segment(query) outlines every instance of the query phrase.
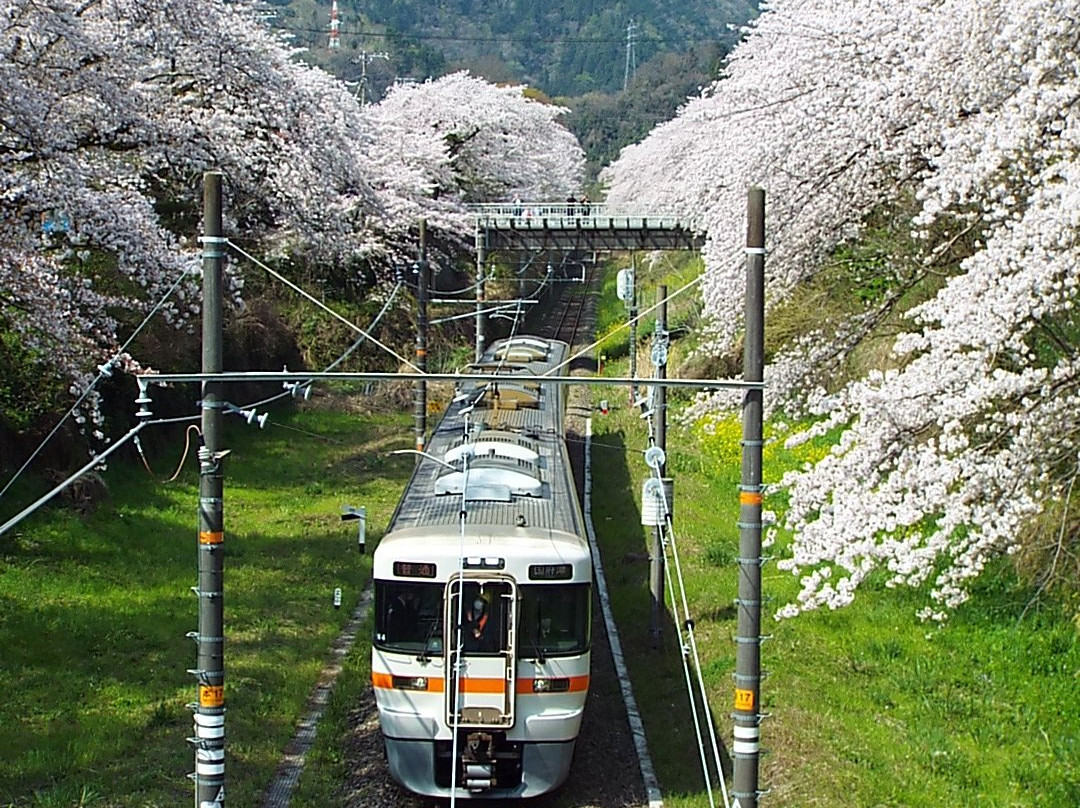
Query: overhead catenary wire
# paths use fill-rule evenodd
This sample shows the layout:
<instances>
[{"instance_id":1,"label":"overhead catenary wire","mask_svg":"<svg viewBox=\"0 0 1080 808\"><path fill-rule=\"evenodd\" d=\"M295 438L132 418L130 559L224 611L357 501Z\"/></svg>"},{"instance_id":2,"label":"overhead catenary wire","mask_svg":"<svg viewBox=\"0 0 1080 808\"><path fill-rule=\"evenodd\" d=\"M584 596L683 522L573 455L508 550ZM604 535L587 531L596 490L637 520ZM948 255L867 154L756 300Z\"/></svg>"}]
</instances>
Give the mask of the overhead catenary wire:
<instances>
[{"instance_id":1,"label":"overhead catenary wire","mask_svg":"<svg viewBox=\"0 0 1080 808\"><path fill-rule=\"evenodd\" d=\"M656 484L654 490L659 501L663 518L658 526L661 550L666 559L669 547L674 564L674 581L671 564L663 564L667 590L670 594L675 626L678 634L680 654L703 775L710 806L714 806L713 788L700 721L698 705L690 670L692 660L703 716L707 727L715 769L720 787L724 808L728 808L729 802L720 751L701 667L696 641L676 539L670 506L667 496L662 473L663 460L649 464ZM655 444L656 428L654 415L651 411L646 414L650 446ZM669 295L655 305L654 309L673 296Z\"/></svg>"},{"instance_id":2,"label":"overhead catenary wire","mask_svg":"<svg viewBox=\"0 0 1080 808\"><path fill-rule=\"evenodd\" d=\"M329 372L341 364L369 338L369 334L380 321L392 304L403 285L402 281L398 281L392 290L390 295L380 311L365 330L361 330L360 336L335 360L325 368L323 372ZM291 391L286 391L255 402L243 405L242 409L251 409L261 407L292 395ZM298 387L309 387L313 382L309 381L303 384L298 383Z\"/></svg>"},{"instance_id":3,"label":"overhead catenary wire","mask_svg":"<svg viewBox=\"0 0 1080 808\"><path fill-rule=\"evenodd\" d=\"M232 411L250 410L267 405L292 395L291 389L257 401L232 407ZM173 482L179 477L189 452L190 444L190 434L193 429L201 435L198 425L190 425L185 433L185 446L182 457L175 472L166 482ZM335 360L327 366L326 371L331 371L347 359L369 336L363 332L358 339ZM389 309L403 284L399 281L394 287L380 311L368 326L368 330L373 329ZM305 434L323 440L334 442L333 439L275 421L270 420L271 425ZM134 442L144 467L151 476L154 474L145 455L139 438L135 435ZM312 382L304 384L297 383L297 387L311 386Z\"/></svg>"},{"instance_id":4,"label":"overhead catenary wire","mask_svg":"<svg viewBox=\"0 0 1080 808\"><path fill-rule=\"evenodd\" d=\"M99 374L8 482L0 492L0 497L9 489L43 449L64 423L74 412L101 380L111 375L110 367L119 359L142 330L165 304L189 273L185 272L178 277L109 361L100 366ZM96 455L90 463L70 476L0 529L2 533L31 514L100 463L120 445L131 439L147 472L153 476L153 472L146 457L138 434L144 426L198 420L199 416L183 416L178 418L157 420L141 423L106 451ZM356 328L360 333L359 338L339 357L325 369L331 371L345 360L368 339L384 347L365 330ZM192 424L185 432L185 448L175 473L165 482L173 482L179 477L190 448L190 434L192 429L201 433L197 425ZM389 309L403 284L400 280L394 287L382 308L369 327L374 328ZM243 407L249 409L265 405L289 396L292 392L283 392ZM251 256L232 242L227 242L245 257L276 275L272 270ZM278 277L285 283L292 285L288 280Z\"/></svg>"},{"instance_id":5,"label":"overhead catenary wire","mask_svg":"<svg viewBox=\"0 0 1080 808\"><path fill-rule=\"evenodd\" d=\"M142 330L165 304L187 276L192 273L186 272L180 274L128 338L118 349L112 358L99 367L99 373L81 394L76 401L0 491L1 498L35 459L68 419L72 416L86 398L104 378L111 376L113 364L121 358L126 350Z\"/></svg>"},{"instance_id":6,"label":"overhead catenary wire","mask_svg":"<svg viewBox=\"0 0 1080 808\"><path fill-rule=\"evenodd\" d=\"M656 310L666 303L702 282L705 273L702 273L660 300L656 301L653 305L640 310L637 316L622 323L608 332L600 339L596 340L578 351L560 364L546 371L543 375L552 375L560 369L567 366L573 361L587 354L613 335L618 333L641 321L645 316Z\"/></svg>"},{"instance_id":7,"label":"overhead catenary wire","mask_svg":"<svg viewBox=\"0 0 1080 808\"><path fill-rule=\"evenodd\" d=\"M11 529L46 503L71 485L80 477L90 471L123 445L137 436L139 432L147 426L174 423L188 422L198 420L199 416L184 416L182 417L158 419L140 422L127 433L98 455L76 472L0 526L0 535Z\"/></svg>"},{"instance_id":8,"label":"overhead catenary wire","mask_svg":"<svg viewBox=\"0 0 1080 808\"><path fill-rule=\"evenodd\" d=\"M462 490L459 517L459 563L457 575L458 585L458 596L455 635L454 680L454 700L451 757L451 788L450 807L456 808L457 772L456 758L460 730L461 700L463 691L462 678L463 629L464 615L464 585L465 541L467 514L469 465L469 452L462 452ZM467 443L470 439L469 413L464 414L464 438Z\"/></svg>"},{"instance_id":9,"label":"overhead catenary wire","mask_svg":"<svg viewBox=\"0 0 1080 808\"><path fill-rule=\"evenodd\" d=\"M465 36L453 34L409 34L393 31L380 31L339 27L339 34L359 37L389 39L405 41L434 41L496 43L508 43L517 42L533 44L539 43L548 44L625 44L625 37L560 37L554 38L502 36ZM709 43L741 37L741 31L730 31L707 37L672 37L640 36L635 40L639 43L660 44ZM326 34L326 28L285 25L272 25L272 29L290 33Z\"/></svg>"},{"instance_id":10,"label":"overhead catenary wire","mask_svg":"<svg viewBox=\"0 0 1080 808\"><path fill-rule=\"evenodd\" d=\"M469 465L469 452L462 452L462 483L461 504L459 512L459 563L457 573L458 593L456 620L453 648L456 652L452 669L454 677L454 706L451 724L452 738L452 760L456 753L460 724L460 704L462 692L461 674L462 670L462 663L464 608L464 588L465 540L467 516ZM417 449L401 449L391 451L390 454L415 454L453 470L457 471L456 467L433 455ZM457 765L451 764L450 802L451 808L456 808L457 774ZM470 438L468 413L464 413L464 435L467 443Z\"/></svg>"},{"instance_id":11,"label":"overhead catenary wire","mask_svg":"<svg viewBox=\"0 0 1080 808\"><path fill-rule=\"evenodd\" d=\"M719 747L701 668L694 629L686 594L686 589L673 526L671 513L664 490L660 470L656 468L654 472L663 509L663 523L660 527L662 547L671 549L678 589L674 588L672 577L672 565L664 564L668 590L671 594L676 628L679 635L680 651L703 770L703 774L711 806L713 802L712 786L693 689L687 656L691 656L705 720L711 744L713 759L725 808L729 807L729 801ZM682 640L685 629L687 641ZM679 601L675 600L678 592ZM679 606L681 601L681 618Z\"/></svg>"},{"instance_id":12,"label":"overhead catenary wire","mask_svg":"<svg viewBox=\"0 0 1080 808\"><path fill-rule=\"evenodd\" d=\"M260 268L351 329L364 336L374 344L417 373L422 374L424 372L412 362L359 327L346 318L339 314L299 286L245 250L230 239L226 239L226 244L246 259Z\"/></svg>"}]
</instances>

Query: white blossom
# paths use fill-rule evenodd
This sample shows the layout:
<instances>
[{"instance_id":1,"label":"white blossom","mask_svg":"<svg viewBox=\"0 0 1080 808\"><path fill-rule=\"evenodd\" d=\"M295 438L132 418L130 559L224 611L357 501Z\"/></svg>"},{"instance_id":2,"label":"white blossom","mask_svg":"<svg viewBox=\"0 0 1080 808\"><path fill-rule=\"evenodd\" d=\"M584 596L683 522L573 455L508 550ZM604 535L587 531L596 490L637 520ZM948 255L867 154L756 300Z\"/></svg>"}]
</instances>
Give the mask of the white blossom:
<instances>
[{"instance_id":1,"label":"white blossom","mask_svg":"<svg viewBox=\"0 0 1080 808\"><path fill-rule=\"evenodd\" d=\"M909 310L883 368L838 386L834 377L852 349L879 322L884 309L871 309L785 346L766 370L768 406L820 419L792 443L837 431L834 452L783 479L790 503L782 521L793 537L782 567L802 576L803 593L777 616L850 603L859 584L880 569L890 585L929 586L934 604L923 615L939 619L968 596L969 584L995 555L1013 550L1019 533L1076 467L1080 377L1076 343L1077 225L1080 220L1080 132L1074 109L1080 94L1080 64L1075 49L1079 0L934 0L777 0L767 4L711 89L622 155L605 174L610 200L659 207L681 215L708 233L703 296L715 349L727 351L741 328L746 186L767 189L767 304L773 308L814 277L831 251L851 242L873 213L917 206L910 224L924 273L946 265L950 274L923 303ZM692 415L724 401L699 400Z\"/></svg>"}]
</instances>

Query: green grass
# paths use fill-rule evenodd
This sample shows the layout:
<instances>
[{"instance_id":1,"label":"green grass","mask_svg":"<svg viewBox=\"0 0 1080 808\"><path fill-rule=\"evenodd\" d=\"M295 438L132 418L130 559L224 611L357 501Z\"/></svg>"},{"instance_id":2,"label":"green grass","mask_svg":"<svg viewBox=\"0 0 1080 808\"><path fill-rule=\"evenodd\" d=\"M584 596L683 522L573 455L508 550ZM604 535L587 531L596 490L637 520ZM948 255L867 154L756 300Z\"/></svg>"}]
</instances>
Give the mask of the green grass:
<instances>
[{"instance_id":1,"label":"green grass","mask_svg":"<svg viewBox=\"0 0 1080 808\"><path fill-rule=\"evenodd\" d=\"M847 610L812 613L784 623L765 620L763 707L770 715L763 725L762 786L773 790L761 803L774 808L813 806L1030 806L1070 808L1080 803L1080 649L1074 624L1048 607L1020 619L1029 597L1004 562L986 575L975 598L938 629L914 618L924 594L870 584ZM191 712L195 647L184 635L196 627L196 475L192 457L178 483L158 483L122 450L106 476L111 496L85 519L55 507L0 538L0 751L0 805L27 808L176 805L192 799ZM269 782L329 649L370 573L369 556L356 555L354 527L339 522L339 507L347 503L369 507L369 547L378 540L413 463L408 457L389 457L387 449L411 446L410 419L308 412L278 415L264 432L230 421L225 483L227 774L231 803L252 805ZM674 625L666 624L660 651L650 648L647 550L651 528L641 528L638 509L643 476L644 424L616 395L595 390L615 403L611 415L594 419L594 515L622 640L667 806L701 808L706 805ZM688 435L669 423L668 468L676 480L676 536L704 677L721 736L730 739L734 660L739 424L722 420L710 436ZM339 804L348 761L343 750L358 695L370 687L368 647L362 639L345 662L294 799L295 808ZM790 454L774 441L764 448L765 480L826 450L821 440ZM769 614L797 593L797 581L768 564L763 573ZM160 441L152 464L162 477L175 467L183 441ZM335 585L346 591L341 611L330 605Z\"/></svg>"},{"instance_id":2,"label":"green grass","mask_svg":"<svg viewBox=\"0 0 1080 808\"><path fill-rule=\"evenodd\" d=\"M630 331L625 327L629 314L626 304L616 297L616 269L631 265L629 256L621 255L612 261L602 283L597 305L597 335L602 339L596 350L613 360L627 356L629 351ZM639 311L645 311L657 303L655 288L660 285L667 285L669 296L700 275L703 267L701 259L694 253L663 253L655 264L638 259L636 271ZM681 330L697 320L700 293L694 288L668 301L668 329L674 331ZM637 326L637 338L642 341L655 330L656 315L655 311L643 316ZM641 363L647 361L646 356L640 358Z\"/></svg>"},{"instance_id":3,"label":"green grass","mask_svg":"<svg viewBox=\"0 0 1080 808\"><path fill-rule=\"evenodd\" d=\"M818 805L899 806L1037 806L1069 808L1080 804L1080 648L1074 623L1052 609L1019 619L1032 593L1018 584L1007 561L987 573L976 597L940 629L914 617L926 593L888 589L871 581L852 606L837 612L817 612L777 624L770 616L798 592L797 580L767 564L763 574L767 608L762 631L773 636L763 646L762 708L771 715L763 724L762 787L772 791L762 803L777 808ZM593 464L604 470L594 478L593 515L603 549L614 608L666 804L681 807L707 806L673 625L666 625L663 650L649 649L647 563L644 559L652 529L639 526L640 489L646 472L644 428L634 413L618 409L594 422ZM676 478L675 536L695 626L695 637L716 723L730 741L736 623L737 493L741 427L734 419L719 424L715 436L688 435L668 425L669 472ZM812 443L795 455L770 442L764 452L764 475L767 482L826 448Z\"/></svg>"},{"instance_id":4,"label":"green grass","mask_svg":"<svg viewBox=\"0 0 1080 808\"><path fill-rule=\"evenodd\" d=\"M194 700L195 643L184 635L197 627L197 603L190 589L197 581L197 471L193 456L177 483L161 484L133 462L133 451L104 474L111 493L90 517L80 518L60 508L49 509L0 539L0 639L0 806L141 806L182 804L192 799L193 752L185 739L193 733L189 703ZM265 432L227 421L225 488L225 570L227 774L231 803L251 805L269 782L328 652L370 575L370 557L357 554L355 526L340 523L340 506L347 503L367 506L369 542L376 540L387 522L413 463L406 457L387 457L386 449L411 445L409 420L308 412L277 414ZM152 463L171 473L181 453L182 439ZM332 608L332 592L339 585L345 594L341 610Z\"/></svg>"}]
</instances>

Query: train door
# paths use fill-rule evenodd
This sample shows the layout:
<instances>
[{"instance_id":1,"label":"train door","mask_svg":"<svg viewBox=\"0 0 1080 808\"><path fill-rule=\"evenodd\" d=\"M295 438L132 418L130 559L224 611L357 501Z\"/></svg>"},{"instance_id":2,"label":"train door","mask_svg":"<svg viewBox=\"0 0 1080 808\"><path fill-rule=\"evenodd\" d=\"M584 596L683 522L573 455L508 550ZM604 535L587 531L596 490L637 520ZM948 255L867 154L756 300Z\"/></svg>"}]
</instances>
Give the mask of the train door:
<instances>
[{"instance_id":1,"label":"train door","mask_svg":"<svg viewBox=\"0 0 1080 808\"><path fill-rule=\"evenodd\" d=\"M467 578L450 580L447 587L445 624L448 628L445 691L447 725L465 728L509 729L514 723L516 652L516 586L511 578Z\"/></svg>"}]
</instances>

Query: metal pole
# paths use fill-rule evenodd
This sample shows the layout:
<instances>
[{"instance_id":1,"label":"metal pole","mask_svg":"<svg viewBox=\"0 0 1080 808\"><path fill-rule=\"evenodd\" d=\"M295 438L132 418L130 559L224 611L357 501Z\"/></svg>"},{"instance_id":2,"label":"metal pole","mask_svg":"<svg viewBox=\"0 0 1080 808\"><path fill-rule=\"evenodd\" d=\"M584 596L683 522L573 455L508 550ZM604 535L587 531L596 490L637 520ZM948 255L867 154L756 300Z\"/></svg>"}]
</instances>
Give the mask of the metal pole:
<instances>
[{"instance_id":1,"label":"metal pole","mask_svg":"<svg viewBox=\"0 0 1080 808\"><path fill-rule=\"evenodd\" d=\"M734 780L733 795L739 808L756 808L760 792L758 788L761 713L760 704L761 669L760 664L762 489L763 391L756 388L745 391L743 409L742 470L740 490L740 537L737 615L734 732ZM744 369L744 382L763 381L764 345L765 194L763 189L751 188L748 193Z\"/></svg>"},{"instance_id":2,"label":"metal pole","mask_svg":"<svg viewBox=\"0 0 1080 808\"><path fill-rule=\"evenodd\" d=\"M426 219L419 222L419 247L417 295L418 310L415 365L421 374L426 372L427 333L428 327L428 266L426 256ZM427 398L426 381L422 379L415 382L414 393L414 415L415 447L418 452L423 452L425 447ZM421 456L417 454L417 464Z\"/></svg>"},{"instance_id":3,"label":"metal pole","mask_svg":"<svg viewBox=\"0 0 1080 808\"><path fill-rule=\"evenodd\" d=\"M485 263L487 258L487 232L483 225L478 224L475 239L477 258L476 314L475 319L475 361L479 362L483 355L485 339L483 318L484 296Z\"/></svg>"},{"instance_id":4,"label":"metal pole","mask_svg":"<svg viewBox=\"0 0 1080 808\"><path fill-rule=\"evenodd\" d=\"M666 380L668 335L667 328L667 285L659 285L657 291L657 302L656 341L661 347L656 365L656 374L658 380ZM656 429L656 445L666 452L666 386L662 382L656 386L655 397ZM662 466L661 471L662 477L666 472L666 466Z\"/></svg>"},{"instance_id":5,"label":"metal pole","mask_svg":"<svg viewBox=\"0 0 1080 808\"><path fill-rule=\"evenodd\" d=\"M666 388L660 380L666 379L667 353L667 331L666 327L667 307L667 285L660 285L657 290L658 308L653 349L653 359L658 382L654 389L655 445L666 453ZM650 636L653 649L658 649L662 642L664 606L665 560L662 526L655 526L650 558ZM659 470L660 479L666 478L666 463L661 463Z\"/></svg>"},{"instance_id":6,"label":"metal pole","mask_svg":"<svg viewBox=\"0 0 1080 808\"><path fill-rule=\"evenodd\" d=\"M633 280L629 305L630 331L629 340L629 377L634 378L637 374L637 317L638 313L637 300L636 265L635 255L631 252L631 276ZM630 402L632 406L637 396L637 386L633 384L630 388Z\"/></svg>"},{"instance_id":7,"label":"metal pole","mask_svg":"<svg viewBox=\"0 0 1080 808\"><path fill-rule=\"evenodd\" d=\"M222 401L219 381L205 381L202 390L202 445L198 453L200 461L198 559L198 586L195 591L198 599L197 666L191 672L197 679L197 699L194 718L195 737L190 739L195 748L195 808L223 808L225 776L225 732L223 595L223 483L221 438ZM222 369L222 270L225 240L222 234L222 174L208 171L204 176L202 373L220 373Z\"/></svg>"}]
</instances>

